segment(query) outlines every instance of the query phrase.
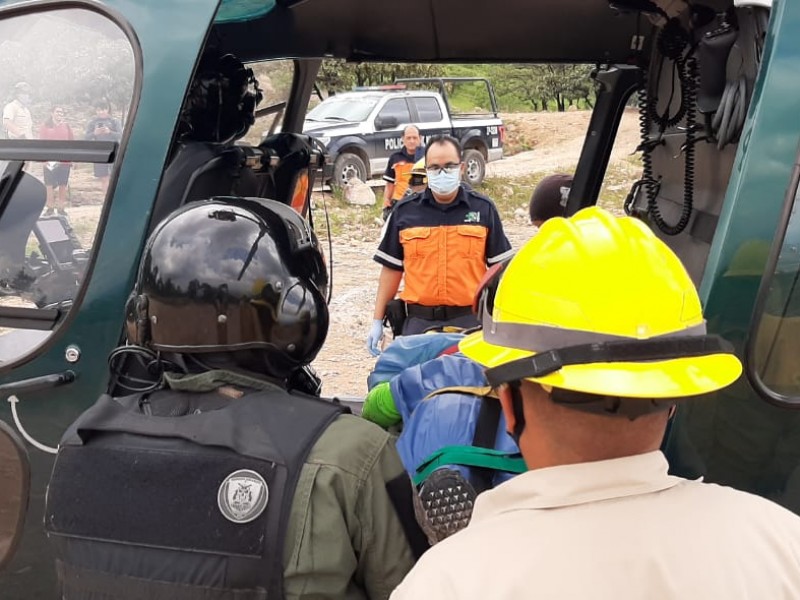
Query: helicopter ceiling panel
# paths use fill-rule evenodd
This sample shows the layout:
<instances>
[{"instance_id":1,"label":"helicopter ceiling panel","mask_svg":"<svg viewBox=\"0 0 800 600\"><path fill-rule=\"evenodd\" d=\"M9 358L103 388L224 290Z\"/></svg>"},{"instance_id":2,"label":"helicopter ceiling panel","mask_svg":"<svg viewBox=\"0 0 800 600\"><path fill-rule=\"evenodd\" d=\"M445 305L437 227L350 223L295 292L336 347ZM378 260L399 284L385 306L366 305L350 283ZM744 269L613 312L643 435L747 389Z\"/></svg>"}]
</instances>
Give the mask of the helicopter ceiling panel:
<instances>
[{"instance_id":1,"label":"helicopter ceiling panel","mask_svg":"<svg viewBox=\"0 0 800 600\"><path fill-rule=\"evenodd\" d=\"M606 0L509 0L493 3L475 0L407 0L401 4L368 0L306 0L290 6L284 1L262 16L247 22L221 23L214 27L225 47L247 61L276 57L336 57L354 60L433 62L629 62L640 48L647 48L652 27L647 18L633 12L614 10Z\"/></svg>"}]
</instances>

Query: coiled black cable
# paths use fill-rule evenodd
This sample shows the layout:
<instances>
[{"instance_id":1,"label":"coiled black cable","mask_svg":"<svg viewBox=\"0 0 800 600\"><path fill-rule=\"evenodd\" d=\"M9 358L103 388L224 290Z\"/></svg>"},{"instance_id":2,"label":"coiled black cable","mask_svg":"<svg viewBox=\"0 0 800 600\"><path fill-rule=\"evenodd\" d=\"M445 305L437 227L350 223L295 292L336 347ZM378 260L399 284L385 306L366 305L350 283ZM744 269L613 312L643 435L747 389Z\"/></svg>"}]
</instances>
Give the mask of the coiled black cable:
<instances>
[{"instance_id":1,"label":"coiled black cable","mask_svg":"<svg viewBox=\"0 0 800 600\"><path fill-rule=\"evenodd\" d=\"M176 364L163 358L160 354L148 348L135 345L119 346L110 352L108 359L109 370L115 381L116 386L132 394L152 392L163 387L163 376L166 371L178 371L182 370ZM134 361L134 366L127 362L128 356ZM132 373L138 371L137 376Z\"/></svg>"},{"instance_id":2,"label":"coiled black cable","mask_svg":"<svg viewBox=\"0 0 800 600\"><path fill-rule=\"evenodd\" d=\"M695 146L698 66L695 56L690 53L685 62L685 75L683 86L687 109L685 121L686 128L685 151L684 158L685 162L683 203L681 215L678 223L671 230L661 229L669 235L675 235L683 231L689 223L693 210L694 179L695 171Z\"/></svg>"},{"instance_id":3,"label":"coiled black cable","mask_svg":"<svg viewBox=\"0 0 800 600\"><path fill-rule=\"evenodd\" d=\"M647 107L651 121L659 125L661 131L674 126L681 122L687 112L687 104L683 86L684 72L684 52L689 44L689 35L683 28L678 20L673 18L664 26L657 39L657 48L662 58L656 81L660 80L661 71L665 60L670 60L673 65L672 83L673 88L662 114L658 112L658 97L654 95L648 103ZM681 86L681 94L680 103L677 110L673 115L669 113L674 95L674 85L676 76Z\"/></svg>"},{"instance_id":4,"label":"coiled black cable","mask_svg":"<svg viewBox=\"0 0 800 600\"><path fill-rule=\"evenodd\" d=\"M638 72L638 78L637 103L639 111L639 125L640 131L643 169L642 178L637 184L643 186L649 206L656 197L661 184L653 178L653 171L652 150L654 143L649 140L651 119L650 104L647 92L647 77L645 68L640 68ZM631 210L633 205L631 201L631 208L625 211Z\"/></svg>"},{"instance_id":5,"label":"coiled black cable","mask_svg":"<svg viewBox=\"0 0 800 600\"><path fill-rule=\"evenodd\" d=\"M661 213L657 200L659 184L653 178L651 153L654 143L648 142L650 119L653 115L651 108L655 103L655 99L642 103L642 92L646 93L646 78L640 90L640 125L643 142L643 181L647 197L648 214L658 229L668 235L676 235L684 231L688 224L693 211L693 194L694 190L696 114L698 69L693 46L683 53L688 44L688 33L681 28L678 22L673 20L665 26L659 37L659 49L667 58L674 59L681 88L681 107L676 115L657 115L654 119L658 124L662 133L666 127L676 126L680 119L674 120L678 112L685 121L686 139L683 147L685 154L684 185L683 202L680 218L675 225L668 224ZM641 117L646 110L646 117Z\"/></svg>"}]
</instances>

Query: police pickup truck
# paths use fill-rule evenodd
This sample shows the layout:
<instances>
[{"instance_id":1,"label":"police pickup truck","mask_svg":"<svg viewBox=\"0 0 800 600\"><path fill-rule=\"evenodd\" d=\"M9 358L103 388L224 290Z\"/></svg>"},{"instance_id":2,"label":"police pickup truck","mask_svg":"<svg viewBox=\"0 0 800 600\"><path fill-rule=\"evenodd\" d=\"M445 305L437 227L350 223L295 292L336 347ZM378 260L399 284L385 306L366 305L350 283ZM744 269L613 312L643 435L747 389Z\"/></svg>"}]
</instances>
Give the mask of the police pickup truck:
<instances>
[{"instance_id":1,"label":"police pickup truck","mask_svg":"<svg viewBox=\"0 0 800 600\"><path fill-rule=\"evenodd\" d=\"M423 143L434 134L450 134L460 140L464 149L465 180L473 186L484 180L486 162L502 159L505 136L505 128L498 114L493 88L488 80L477 78L421 78L397 80L393 85L364 88L331 96L312 109L306 116L303 131L322 142L327 148L329 157L324 179L334 185L343 185L354 176L363 181L382 174L385 169L390 155L402 147L401 138L403 130L409 123L419 127ZM470 113L456 113L452 108L446 91L460 84L475 85L485 84L491 111ZM433 88L438 91L416 89L420 85Z\"/></svg>"}]
</instances>

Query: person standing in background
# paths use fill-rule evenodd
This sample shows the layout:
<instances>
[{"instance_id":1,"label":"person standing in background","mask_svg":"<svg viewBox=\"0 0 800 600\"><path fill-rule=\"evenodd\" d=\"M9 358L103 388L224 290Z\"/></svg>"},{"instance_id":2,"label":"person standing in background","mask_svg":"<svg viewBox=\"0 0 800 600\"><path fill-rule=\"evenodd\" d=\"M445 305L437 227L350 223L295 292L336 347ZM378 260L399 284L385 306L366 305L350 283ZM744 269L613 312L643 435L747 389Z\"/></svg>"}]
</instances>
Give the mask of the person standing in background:
<instances>
[{"instance_id":1,"label":"person standing in background","mask_svg":"<svg viewBox=\"0 0 800 600\"><path fill-rule=\"evenodd\" d=\"M554 217L565 216L566 207L573 180L572 174L553 174L543 178L537 185L532 194L529 204L530 223L537 228L542 226L544 222Z\"/></svg>"},{"instance_id":2,"label":"person standing in background","mask_svg":"<svg viewBox=\"0 0 800 600\"><path fill-rule=\"evenodd\" d=\"M430 138L425 154L428 189L404 199L396 205L388 220L374 260L382 266L371 325L366 344L368 351L374 356L380 355L380 344L383 337L383 321L402 281L405 285L400 297L405 318L401 335L410 335L445 326L467 328L476 326L479 322L472 310L474 295L488 267L510 258L513 252L502 226L500 216L492 200L461 184L464 167L461 144L449 134Z\"/></svg>"},{"instance_id":3,"label":"person standing in background","mask_svg":"<svg viewBox=\"0 0 800 600\"><path fill-rule=\"evenodd\" d=\"M384 190L384 198L383 217L385 221L397 202L405 197L408 189L412 170L416 162L424 157L425 148L421 144L420 130L414 125L409 125L404 128L402 138L403 147L389 157L388 163L383 178L386 183Z\"/></svg>"},{"instance_id":4,"label":"person standing in background","mask_svg":"<svg viewBox=\"0 0 800 600\"><path fill-rule=\"evenodd\" d=\"M99 100L95 105L95 117L89 120L86 128L85 139L97 141L119 141L121 138L122 127L120 121L111 115L110 108L110 104L105 100ZM107 164L96 164L94 166L94 177L101 180L101 186L103 193L107 192L110 177L111 165Z\"/></svg>"},{"instance_id":5,"label":"person standing in background","mask_svg":"<svg viewBox=\"0 0 800 600\"><path fill-rule=\"evenodd\" d=\"M71 167L71 163L65 162L50 161L44 164L44 181L47 191L47 199L45 215L56 213L66 215L66 208L68 201L68 185ZM44 122L39 131L39 138L45 140L73 140L74 136L71 128L65 120L65 110L61 105L55 105L52 110L50 117Z\"/></svg>"},{"instance_id":6,"label":"person standing in background","mask_svg":"<svg viewBox=\"0 0 800 600\"><path fill-rule=\"evenodd\" d=\"M3 112L3 129L8 139L33 139L32 116L29 107L31 100L31 88L29 84L25 82L19 82L14 87L14 99L5 106Z\"/></svg>"}]
</instances>

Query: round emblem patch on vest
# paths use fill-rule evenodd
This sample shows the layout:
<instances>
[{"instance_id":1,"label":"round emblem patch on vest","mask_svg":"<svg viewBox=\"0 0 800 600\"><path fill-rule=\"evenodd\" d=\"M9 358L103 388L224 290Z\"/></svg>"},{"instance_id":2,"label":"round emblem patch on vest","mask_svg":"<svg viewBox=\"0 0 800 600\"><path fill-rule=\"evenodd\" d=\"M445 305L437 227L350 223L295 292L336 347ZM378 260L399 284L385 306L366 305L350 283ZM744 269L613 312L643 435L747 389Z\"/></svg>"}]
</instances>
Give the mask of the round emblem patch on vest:
<instances>
[{"instance_id":1,"label":"round emblem patch on vest","mask_svg":"<svg viewBox=\"0 0 800 600\"><path fill-rule=\"evenodd\" d=\"M224 517L232 522L241 524L253 521L263 513L268 503L269 491L265 479L255 471L243 469L234 472L227 476L220 486L218 493L218 506Z\"/></svg>"}]
</instances>

